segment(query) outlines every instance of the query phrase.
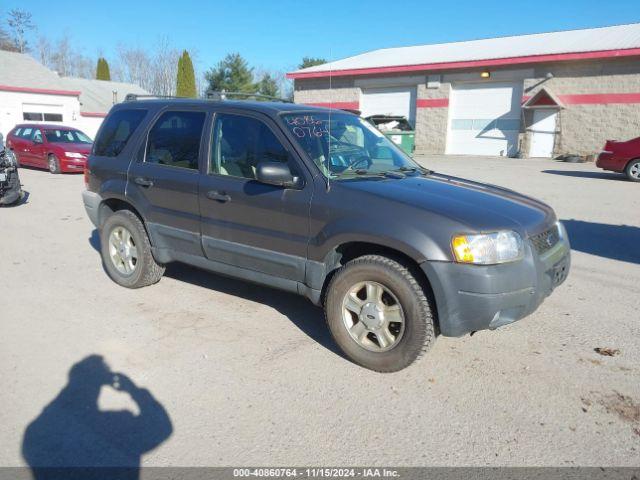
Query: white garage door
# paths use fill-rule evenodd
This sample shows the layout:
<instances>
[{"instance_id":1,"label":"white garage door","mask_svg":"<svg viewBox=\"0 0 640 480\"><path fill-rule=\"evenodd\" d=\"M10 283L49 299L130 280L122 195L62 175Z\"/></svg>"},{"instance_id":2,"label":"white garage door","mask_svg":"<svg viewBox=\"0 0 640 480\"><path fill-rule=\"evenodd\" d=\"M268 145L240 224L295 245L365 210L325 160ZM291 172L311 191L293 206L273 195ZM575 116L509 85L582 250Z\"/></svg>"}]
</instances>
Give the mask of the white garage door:
<instances>
[{"instance_id":1,"label":"white garage door","mask_svg":"<svg viewBox=\"0 0 640 480\"><path fill-rule=\"evenodd\" d=\"M23 116L22 120L27 121L61 122L66 120L63 115L63 105L32 103L22 103Z\"/></svg>"},{"instance_id":2,"label":"white garage door","mask_svg":"<svg viewBox=\"0 0 640 480\"><path fill-rule=\"evenodd\" d=\"M364 118L373 115L397 115L407 117L411 124L415 126L415 115L416 93L415 87L387 87L383 88L372 88L363 90L360 99L360 109Z\"/></svg>"},{"instance_id":3,"label":"white garage door","mask_svg":"<svg viewBox=\"0 0 640 480\"><path fill-rule=\"evenodd\" d=\"M454 85L451 94L449 120L449 130L447 144L447 153L452 154L499 155L506 156L515 155L518 149L518 136L520 125L520 110L522 94L522 82L512 83L490 83Z\"/></svg>"}]
</instances>

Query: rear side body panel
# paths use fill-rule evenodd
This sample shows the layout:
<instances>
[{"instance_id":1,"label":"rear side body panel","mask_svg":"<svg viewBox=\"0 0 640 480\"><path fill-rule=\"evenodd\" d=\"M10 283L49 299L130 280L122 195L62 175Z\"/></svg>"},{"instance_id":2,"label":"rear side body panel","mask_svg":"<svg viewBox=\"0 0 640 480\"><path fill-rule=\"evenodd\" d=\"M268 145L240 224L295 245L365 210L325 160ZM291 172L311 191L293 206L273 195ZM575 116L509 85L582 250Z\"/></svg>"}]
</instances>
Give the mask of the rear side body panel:
<instances>
[{"instance_id":1,"label":"rear side body panel","mask_svg":"<svg viewBox=\"0 0 640 480\"><path fill-rule=\"evenodd\" d=\"M640 137L623 142L607 141L603 151L599 154L596 162L596 166L605 170L620 172L624 172L627 165L630 161L635 159L640 158Z\"/></svg>"}]
</instances>

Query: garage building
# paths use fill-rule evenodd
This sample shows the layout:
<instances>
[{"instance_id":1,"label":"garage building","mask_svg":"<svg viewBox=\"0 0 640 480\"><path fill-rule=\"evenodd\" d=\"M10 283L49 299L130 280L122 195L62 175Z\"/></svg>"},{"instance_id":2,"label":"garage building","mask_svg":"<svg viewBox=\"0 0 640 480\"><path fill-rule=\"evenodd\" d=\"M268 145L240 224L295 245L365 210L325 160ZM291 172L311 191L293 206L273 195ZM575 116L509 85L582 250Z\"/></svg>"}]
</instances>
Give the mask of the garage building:
<instances>
[{"instance_id":1,"label":"garage building","mask_svg":"<svg viewBox=\"0 0 640 480\"><path fill-rule=\"evenodd\" d=\"M606 139L629 139L640 135L640 23L617 26L378 50L289 73L288 77L294 79L294 99L298 103L360 110L364 117L375 114L404 115L416 128L416 154L457 154L550 157L568 154L587 155L600 151Z\"/></svg>"},{"instance_id":2,"label":"garage building","mask_svg":"<svg viewBox=\"0 0 640 480\"><path fill-rule=\"evenodd\" d=\"M113 104L123 100L128 93L143 94L148 93L136 85L126 83L66 77L61 77L55 72L45 67L29 55L0 50L0 132L4 138L17 123L28 122L58 123L66 126L78 128L93 138L107 113Z\"/></svg>"}]
</instances>

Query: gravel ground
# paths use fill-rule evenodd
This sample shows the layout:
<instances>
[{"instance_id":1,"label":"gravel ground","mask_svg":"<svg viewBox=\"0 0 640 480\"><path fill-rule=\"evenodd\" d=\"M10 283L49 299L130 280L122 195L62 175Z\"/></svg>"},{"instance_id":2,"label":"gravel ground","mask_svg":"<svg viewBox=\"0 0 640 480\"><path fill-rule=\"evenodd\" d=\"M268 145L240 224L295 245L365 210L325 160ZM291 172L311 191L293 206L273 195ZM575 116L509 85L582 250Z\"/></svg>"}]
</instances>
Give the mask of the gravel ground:
<instances>
[{"instance_id":1,"label":"gravel ground","mask_svg":"<svg viewBox=\"0 0 640 480\"><path fill-rule=\"evenodd\" d=\"M640 465L640 320L637 307L640 276L640 185L597 170L593 164L567 164L544 160L485 159L432 157L419 160L435 170L502 185L540 198L552 205L566 225L573 243L573 268L569 279L529 318L498 330L455 339L440 337L428 355L403 372L381 375L363 369L340 357L324 325L322 313L303 298L174 265L158 285L132 291L114 285L102 270L96 236L81 203L82 177L24 169L20 174L28 197L25 204L0 210L0 268L2 283L0 354L0 426L0 466L23 465L22 442L29 458L42 458L46 444L38 434L67 442L64 454L87 458L87 445L100 445L102 460L136 462L141 456L143 465L203 466L276 465L517 466ZM119 390L104 385L104 369L95 358L82 362L69 377L71 367L92 355L102 355L113 372L123 372L134 384L121 377ZM613 356L598 355L594 348L610 348ZM25 429L39 416L26 436Z\"/></svg>"}]
</instances>

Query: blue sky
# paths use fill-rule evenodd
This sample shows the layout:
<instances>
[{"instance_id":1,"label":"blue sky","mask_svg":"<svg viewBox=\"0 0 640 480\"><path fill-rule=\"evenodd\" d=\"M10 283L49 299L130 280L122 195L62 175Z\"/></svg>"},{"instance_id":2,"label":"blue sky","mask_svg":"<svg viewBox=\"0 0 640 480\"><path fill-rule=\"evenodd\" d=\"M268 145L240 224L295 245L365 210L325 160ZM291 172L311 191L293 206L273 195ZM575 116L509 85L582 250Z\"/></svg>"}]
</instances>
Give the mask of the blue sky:
<instances>
[{"instance_id":1,"label":"blue sky","mask_svg":"<svg viewBox=\"0 0 640 480\"><path fill-rule=\"evenodd\" d=\"M640 22L639 0L564 0L525 2L521 0L479 1L456 0L435 2L407 0L394 1L325 0L269 1L247 0L222 2L185 0L168 2L139 0L130 1L115 0L78 2L63 0L31 0L16 2L2 0L0 7L2 13L15 6L31 11L40 33L55 40L65 30L71 35L72 43L92 58L102 51L108 58L113 56L117 43L150 48L164 34L176 48L195 49L199 69L204 70L216 63L228 52L239 51L252 65L277 70L292 70L304 55L337 59L379 48L443 42L627 23Z\"/></svg>"}]
</instances>

